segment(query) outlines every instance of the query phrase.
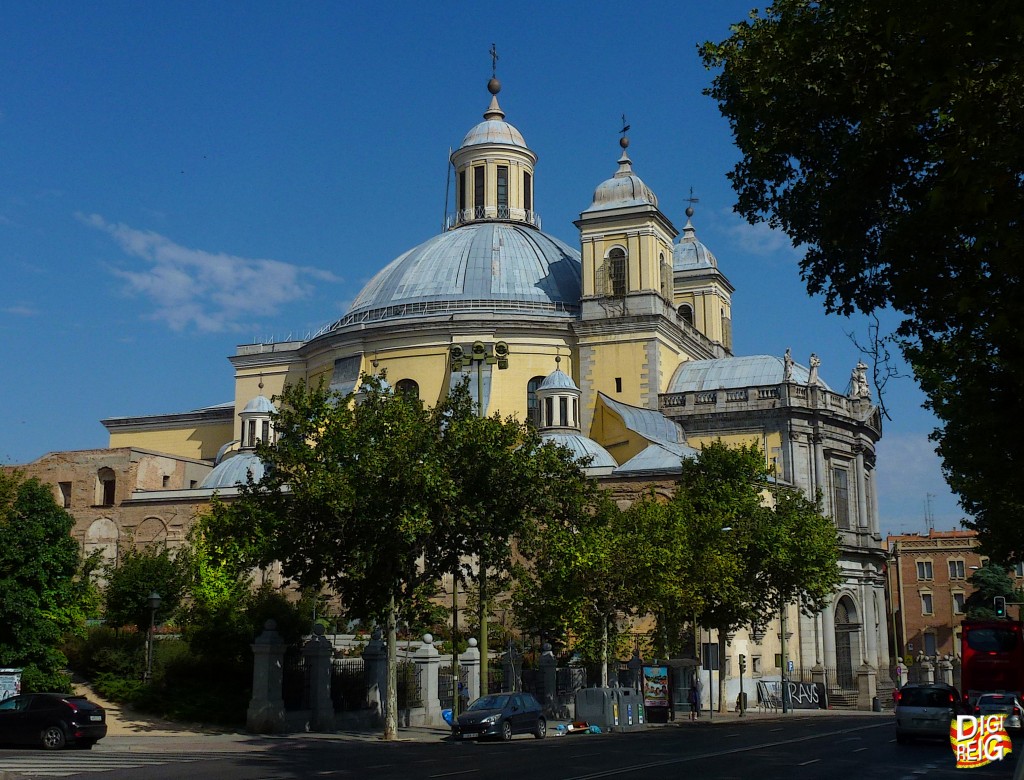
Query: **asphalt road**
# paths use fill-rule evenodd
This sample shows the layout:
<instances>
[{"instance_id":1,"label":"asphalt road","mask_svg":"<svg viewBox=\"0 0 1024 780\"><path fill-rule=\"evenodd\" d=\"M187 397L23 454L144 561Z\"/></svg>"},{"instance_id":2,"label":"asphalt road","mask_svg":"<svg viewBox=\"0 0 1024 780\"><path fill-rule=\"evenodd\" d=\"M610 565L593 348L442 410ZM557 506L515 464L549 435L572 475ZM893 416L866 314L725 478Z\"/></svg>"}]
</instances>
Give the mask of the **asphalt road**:
<instances>
[{"instance_id":1,"label":"asphalt road","mask_svg":"<svg viewBox=\"0 0 1024 780\"><path fill-rule=\"evenodd\" d=\"M7 749L0 752L0 779L66 777L84 780L118 780L143 777L147 780L292 780L296 778L373 778L377 780L507 778L538 780L575 780L697 777L710 779L803 780L879 777L888 780L964 778L964 770L956 770L949 744L940 741L902 746L895 744L891 715L818 715L811 717L796 714L779 718L665 726L631 734L574 735L536 740L528 736L517 737L510 743L454 743L430 734L418 740L384 743L371 738L349 738L337 735L302 737L189 737L169 739L114 737L103 740L92 750L55 753ZM1011 778L1016 762L1016 752L1005 761L968 772L970 778Z\"/></svg>"}]
</instances>

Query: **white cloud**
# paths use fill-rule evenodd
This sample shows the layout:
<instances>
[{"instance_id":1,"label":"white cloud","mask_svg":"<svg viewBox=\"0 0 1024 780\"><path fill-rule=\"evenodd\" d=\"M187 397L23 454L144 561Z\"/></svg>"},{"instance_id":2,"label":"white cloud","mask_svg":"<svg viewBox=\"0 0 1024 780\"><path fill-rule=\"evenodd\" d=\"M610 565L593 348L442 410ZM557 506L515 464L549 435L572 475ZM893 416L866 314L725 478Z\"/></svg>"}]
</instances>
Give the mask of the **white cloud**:
<instances>
[{"instance_id":1,"label":"white cloud","mask_svg":"<svg viewBox=\"0 0 1024 780\"><path fill-rule=\"evenodd\" d=\"M109 234L127 255L147 262L141 270L112 268L111 272L125 283L127 292L150 300L155 305L150 318L166 322L173 330L183 330L191 326L203 332L235 331L250 327L255 319L276 313L280 306L309 296L313 291L312 281L336 282L340 279L329 272L268 259L254 259L184 247L155 232L135 229L122 223L110 223L99 215L75 214L83 223Z\"/></svg>"},{"instance_id":2,"label":"white cloud","mask_svg":"<svg viewBox=\"0 0 1024 780\"><path fill-rule=\"evenodd\" d=\"M926 513L931 512L936 530L951 530L958 527L964 513L942 477L940 460L935 451L935 444L927 439L927 433L905 433L887 432L879 444L877 451L877 466L880 521L883 532L900 533L926 533Z\"/></svg>"},{"instance_id":3,"label":"white cloud","mask_svg":"<svg viewBox=\"0 0 1024 780\"><path fill-rule=\"evenodd\" d=\"M29 317L38 315L38 310L30 306L17 304L11 306L0 308L2 312L16 316Z\"/></svg>"},{"instance_id":4,"label":"white cloud","mask_svg":"<svg viewBox=\"0 0 1024 780\"><path fill-rule=\"evenodd\" d=\"M724 207L720 211L725 233L734 246L744 254L760 256L781 254L789 259L798 260L803 254L793 247L790 239L783 231L771 229L765 221L752 225L730 209Z\"/></svg>"}]
</instances>

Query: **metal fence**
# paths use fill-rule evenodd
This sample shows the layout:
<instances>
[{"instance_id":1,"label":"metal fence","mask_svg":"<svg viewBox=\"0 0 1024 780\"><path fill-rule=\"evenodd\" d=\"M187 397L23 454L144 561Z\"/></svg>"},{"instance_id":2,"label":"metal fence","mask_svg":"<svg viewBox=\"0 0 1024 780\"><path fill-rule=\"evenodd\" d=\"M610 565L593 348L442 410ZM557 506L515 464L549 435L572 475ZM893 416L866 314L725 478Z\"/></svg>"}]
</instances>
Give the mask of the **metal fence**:
<instances>
[{"instance_id":1,"label":"metal fence","mask_svg":"<svg viewBox=\"0 0 1024 780\"><path fill-rule=\"evenodd\" d=\"M416 663L410 661L398 662L397 675L397 697L399 709L408 709L422 706L421 683L421 670Z\"/></svg>"},{"instance_id":2,"label":"metal fence","mask_svg":"<svg viewBox=\"0 0 1024 780\"><path fill-rule=\"evenodd\" d=\"M343 659L333 659L331 669L331 697L335 712L351 711L363 709L368 706L366 681L365 676L365 664L361 658L347 658Z\"/></svg>"}]
</instances>

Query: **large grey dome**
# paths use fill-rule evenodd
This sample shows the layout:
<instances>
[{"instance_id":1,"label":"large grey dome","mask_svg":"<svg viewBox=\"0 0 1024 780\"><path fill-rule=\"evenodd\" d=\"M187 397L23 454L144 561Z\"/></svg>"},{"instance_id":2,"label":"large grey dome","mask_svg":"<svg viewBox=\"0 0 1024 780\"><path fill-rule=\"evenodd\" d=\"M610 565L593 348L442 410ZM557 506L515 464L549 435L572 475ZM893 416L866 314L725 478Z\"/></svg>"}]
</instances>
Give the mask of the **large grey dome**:
<instances>
[{"instance_id":1,"label":"large grey dome","mask_svg":"<svg viewBox=\"0 0 1024 780\"><path fill-rule=\"evenodd\" d=\"M381 271L363 288L347 314L334 327L357 323L454 312L500 312L509 316L545 314L572 318L578 310L581 292L581 270L579 253L559 240L525 225L502 222L484 222L464 225L434 237L400 256Z\"/></svg>"}]
</instances>

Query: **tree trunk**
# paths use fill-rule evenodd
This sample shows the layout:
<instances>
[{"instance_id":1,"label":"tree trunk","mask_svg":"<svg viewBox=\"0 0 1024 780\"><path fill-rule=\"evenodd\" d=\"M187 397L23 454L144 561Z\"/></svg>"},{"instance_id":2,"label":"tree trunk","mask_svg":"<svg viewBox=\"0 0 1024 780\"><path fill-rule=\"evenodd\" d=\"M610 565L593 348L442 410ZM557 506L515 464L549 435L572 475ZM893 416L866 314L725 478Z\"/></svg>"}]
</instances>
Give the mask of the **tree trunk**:
<instances>
[{"instance_id":1,"label":"tree trunk","mask_svg":"<svg viewBox=\"0 0 1024 780\"><path fill-rule=\"evenodd\" d=\"M384 740L397 740L398 730L397 683L397 609L394 594L390 597L387 619L387 686L384 711Z\"/></svg>"},{"instance_id":2,"label":"tree trunk","mask_svg":"<svg viewBox=\"0 0 1024 780\"><path fill-rule=\"evenodd\" d=\"M480 561L479 584L479 618L480 634L478 645L480 656L480 663L479 667L480 683L479 689L481 697L489 694L489 669L488 665L489 657L489 626L487 602L487 571L485 562L482 557Z\"/></svg>"},{"instance_id":3,"label":"tree trunk","mask_svg":"<svg viewBox=\"0 0 1024 780\"><path fill-rule=\"evenodd\" d=\"M607 688L609 684L608 671L608 652L609 638L608 634L609 616L602 614L602 625L601 648L600 657L601 661L600 682L602 688Z\"/></svg>"}]
</instances>

